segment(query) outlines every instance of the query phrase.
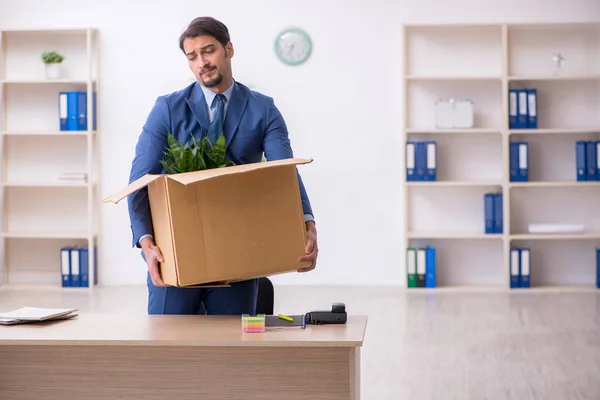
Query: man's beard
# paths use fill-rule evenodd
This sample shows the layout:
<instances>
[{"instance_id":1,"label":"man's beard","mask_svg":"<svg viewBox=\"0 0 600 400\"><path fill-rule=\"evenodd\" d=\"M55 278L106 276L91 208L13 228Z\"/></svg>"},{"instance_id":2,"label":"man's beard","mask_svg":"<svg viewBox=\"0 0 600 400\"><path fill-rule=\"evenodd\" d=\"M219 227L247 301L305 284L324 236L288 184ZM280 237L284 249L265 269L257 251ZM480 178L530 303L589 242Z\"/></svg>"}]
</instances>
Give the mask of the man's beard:
<instances>
[{"instance_id":1,"label":"man's beard","mask_svg":"<svg viewBox=\"0 0 600 400\"><path fill-rule=\"evenodd\" d=\"M202 78L202 74L200 78L205 86L209 88L212 87L216 86L223 82L224 77L221 73L217 71L217 76L211 79L206 80Z\"/></svg>"}]
</instances>

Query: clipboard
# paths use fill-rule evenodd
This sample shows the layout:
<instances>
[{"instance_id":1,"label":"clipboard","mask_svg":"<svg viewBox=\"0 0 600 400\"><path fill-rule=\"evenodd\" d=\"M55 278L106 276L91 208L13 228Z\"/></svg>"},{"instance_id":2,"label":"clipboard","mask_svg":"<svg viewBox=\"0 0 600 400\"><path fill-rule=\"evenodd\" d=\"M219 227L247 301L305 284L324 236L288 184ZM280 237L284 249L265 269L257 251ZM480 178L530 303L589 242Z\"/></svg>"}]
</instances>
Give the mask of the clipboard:
<instances>
[{"instance_id":1,"label":"clipboard","mask_svg":"<svg viewBox=\"0 0 600 400\"><path fill-rule=\"evenodd\" d=\"M277 315L265 315L265 327L301 327L303 330L306 326L306 321L305 314L300 315L290 315L289 317L293 319L293 321L289 321L284 319L279 318Z\"/></svg>"}]
</instances>

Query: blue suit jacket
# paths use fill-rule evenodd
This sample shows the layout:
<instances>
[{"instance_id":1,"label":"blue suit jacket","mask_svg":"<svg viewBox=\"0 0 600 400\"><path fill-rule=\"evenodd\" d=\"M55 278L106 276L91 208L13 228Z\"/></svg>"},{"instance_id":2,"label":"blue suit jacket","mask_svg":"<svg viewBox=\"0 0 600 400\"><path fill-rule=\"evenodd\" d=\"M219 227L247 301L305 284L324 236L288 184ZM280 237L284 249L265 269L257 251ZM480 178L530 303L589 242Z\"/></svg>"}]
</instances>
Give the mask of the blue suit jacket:
<instances>
[{"instance_id":1,"label":"blue suit jacket","mask_svg":"<svg viewBox=\"0 0 600 400\"><path fill-rule=\"evenodd\" d=\"M286 125L282 116L271 98L251 90L242 84L235 82L224 123L224 134L227 145L227 158L238 164L262 162L263 153L268 160L292 158L293 154ZM209 114L202 89L196 81L184 89L158 98L149 115L137 142L129 179L130 183L148 173L157 174L166 172L160 163L167 145L167 132L171 132L181 144L191 140L191 134L197 140L206 134L209 126ZM133 246L139 247L139 240L142 235L153 233L147 188L143 188L128 196L128 206L133 237ZM301 198L304 214L312 215L312 209L300 175L298 174Z\"/></svg>"}]
</instances>

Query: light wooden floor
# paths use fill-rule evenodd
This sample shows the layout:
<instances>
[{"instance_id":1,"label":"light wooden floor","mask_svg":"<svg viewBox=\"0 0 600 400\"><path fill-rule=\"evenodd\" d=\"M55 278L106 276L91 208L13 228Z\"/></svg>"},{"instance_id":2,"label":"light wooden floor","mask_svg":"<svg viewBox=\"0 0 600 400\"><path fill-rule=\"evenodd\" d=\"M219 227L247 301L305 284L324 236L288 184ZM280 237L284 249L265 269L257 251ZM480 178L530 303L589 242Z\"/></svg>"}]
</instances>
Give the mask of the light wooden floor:
<instances>
[{"instance_id":1,"label":"light wooden floor","mask_svg":"<svg viewBox=\"0 0 600 400\"><path fill-rule=\"evenodd\" d=\"M405 292L399 289L346 287L276 287L276 312L293 314L318 309L328 309L333 301L345 302L349 313L369 315L362 364L362 398L367 400L436 399L600 399L600 292L572 293L528 293L472 291L427 293ZM146 287L99 288L92 293L64 290L0 289L0 312L27 305L49 307L77 307L83 312L146 313Z\"/></svg>"}]
</instances>

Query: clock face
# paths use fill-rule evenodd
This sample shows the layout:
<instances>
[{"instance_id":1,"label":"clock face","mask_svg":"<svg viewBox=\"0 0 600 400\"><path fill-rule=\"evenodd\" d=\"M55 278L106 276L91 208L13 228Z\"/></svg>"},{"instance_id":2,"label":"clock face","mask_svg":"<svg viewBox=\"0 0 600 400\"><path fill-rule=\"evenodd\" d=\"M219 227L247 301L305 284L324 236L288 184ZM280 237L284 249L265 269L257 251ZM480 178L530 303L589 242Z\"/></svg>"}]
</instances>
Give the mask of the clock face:
<instances>
[{"instance_id":1,"label":"clock face","mask_svg":"<svg viewBox=\"0 0 600 400\"><path fill-rule=\"evenodd\" d=\"M296 28L291 28L285 30L278 35L275 41L275 51L279 59L283 62L289 65L298 65L304 63L310 56L312 49L312 45L311 40L307 33L300 29Z\"/></svg>"}]
</instances>

